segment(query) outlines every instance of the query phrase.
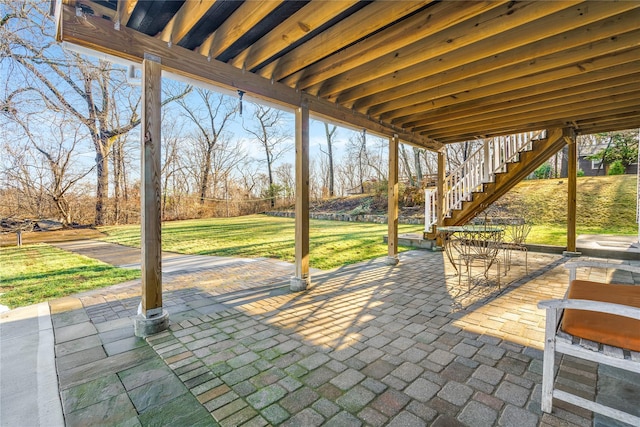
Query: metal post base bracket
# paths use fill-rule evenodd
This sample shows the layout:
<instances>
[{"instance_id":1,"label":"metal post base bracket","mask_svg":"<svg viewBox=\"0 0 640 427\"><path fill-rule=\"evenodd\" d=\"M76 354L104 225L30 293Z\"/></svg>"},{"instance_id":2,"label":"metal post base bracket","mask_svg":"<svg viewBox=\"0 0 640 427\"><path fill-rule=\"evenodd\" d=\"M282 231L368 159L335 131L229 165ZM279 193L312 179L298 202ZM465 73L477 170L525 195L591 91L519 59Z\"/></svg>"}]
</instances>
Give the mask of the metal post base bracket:
<instances>
[{"instance_id":1,"label":"metal post base bracket","mask_svg":"<svg viewBox=\"0 0 640 427\"><path fill-rule=\"evenodd\" d=\"M385 259L385 264L387 265L394 266L398 264L399 262L399 258L396 256L387 256Z\"/></svg>"},{"instance_id":2,"label":"metal post base bracket","mask_svg":"<svg viewBox=\"0 0 640 427\"><path fill-rule=\"evenodd\" d=\"M562 254L563 256L568 257L579 257L583 254L581 252L565 251L563 251Z\"/></svg>"},{"instance_id":3,"label":"metal post base bracket","mask_svg":"<svg viewBox=\"0 0 640 427\"><path fill-rule=\"evenodd\" d=\"M135 336L143 338L166 330L169 326L169 314L166 310L162 310L162 313L151 317L146 317L142 314L138 314L134 319L134 330Z\"/></svg>"},{"instance_id":4,"label":"metal post base bracket","mask_svg":"<svg viewBox=\"0 0 640 427\"><path fill-rule=\"evenodd\" d=\"M300 278L296 277L292 277L290 280L290 290L293 292L297 292L301 291L306 290L310 283L310 278L308 277Z\"/></svg>"}]
</instances>

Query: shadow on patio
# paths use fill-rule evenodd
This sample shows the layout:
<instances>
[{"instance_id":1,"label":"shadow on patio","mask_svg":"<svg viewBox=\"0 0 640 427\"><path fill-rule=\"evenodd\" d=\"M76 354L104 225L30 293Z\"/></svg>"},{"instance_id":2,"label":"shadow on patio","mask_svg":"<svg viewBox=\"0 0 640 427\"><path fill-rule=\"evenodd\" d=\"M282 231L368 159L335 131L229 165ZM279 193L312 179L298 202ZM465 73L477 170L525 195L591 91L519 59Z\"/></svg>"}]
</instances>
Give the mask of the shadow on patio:
<instances>
[{"instance_id":1,"label":"shadow on patio","mask_svg":"<svg viewBox=\"0 0 640 427\"><path fill-rule=\"evenodd\" d=\"M165 274L164 300L171 317L170 330L144 340L133 337L132 321L139 301L139 280L51 302L60 388L66 425L100 423L131 425L268 425L476 425L592 425L592 413L559 402L552 415L539 412L544 312L535 306L539 300L561 297L568 283L563 258L553 255L529 254L529 277L524 277L524 266L514 265L501 292L495 287L476 286L467 294L465 282L460 288L454 271L439 252L412 251L401 254L401 263L394 268L374 260L314 275L312 288L303 293L290 293L287 284L293 266L269 260L227 264L210 270ZM597 365L565 357L557 383L594 399L599 375ZM640 381L623 377L618 379L636 390ZM607 426L610 420L599 418L596 423Z\"/></svg>"}]
</instances>

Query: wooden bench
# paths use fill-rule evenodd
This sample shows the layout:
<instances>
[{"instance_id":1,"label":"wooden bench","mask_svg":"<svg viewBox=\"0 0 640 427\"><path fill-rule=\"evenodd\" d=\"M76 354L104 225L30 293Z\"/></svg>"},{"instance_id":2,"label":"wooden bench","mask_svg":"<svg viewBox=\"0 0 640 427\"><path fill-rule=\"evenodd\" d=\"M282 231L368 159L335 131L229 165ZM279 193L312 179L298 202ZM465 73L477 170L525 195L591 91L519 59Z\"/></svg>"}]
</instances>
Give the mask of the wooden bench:
<instances>
[{"instance_id":1,"label":"wooden bench","mask_svg":"<svg viewBox=\"0 0 640 427\"><path fill-rule=\"evenodd\" d=\"M554 389L556 352L634 372L640 373L640 286L600 283L576 279L576 270L580 267L621 270L640 274L640 267L628 265L589 261L580 261L567 264L566 267L570 270L569 287L564 299L541 301L537 307L546 309L546 317L541 408L543 412L551 413L553 397L600 414L634 425L640 425L640 417L589 400L562 390Z\"/></svg>"}]
</instances>

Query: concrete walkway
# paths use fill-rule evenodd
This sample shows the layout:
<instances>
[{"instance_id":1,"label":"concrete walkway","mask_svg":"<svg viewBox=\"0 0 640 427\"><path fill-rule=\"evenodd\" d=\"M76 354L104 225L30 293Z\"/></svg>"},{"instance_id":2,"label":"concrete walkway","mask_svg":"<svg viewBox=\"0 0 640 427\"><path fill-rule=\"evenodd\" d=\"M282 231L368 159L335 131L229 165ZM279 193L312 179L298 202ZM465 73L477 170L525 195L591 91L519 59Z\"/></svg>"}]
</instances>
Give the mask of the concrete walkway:
<instances>
[{"instance_id":1,"label":"concrete walkway","mask_svg":"<svg viewBox=\"0 0 640 427\"><path fill-rule=\"evenodd\" d=\"M51 244L61 249L96 259L120 268L141 269L141 252L139 248L134 248L112 243L94 240L79 240L79 241L55 243ZM282 262L266 258L235 258L206 255L190 255L168 252L162 252L162 268L163 274L178 274L189 273L216 268L231 264L244 263L248 264L256 262L267 261L271 264L279 264L286 267L290 267L290 263ZM314 273L322 272L321 270L311 268L309 272Z\"/></svg>"},{"instance_id":2,"label":"concrete walkway","mask_svg":"<svg viewBox=\"0 0 640 427\"><path fill-rule=\"evenodd\" d=\"M563 296L568 281L562 256L529 253L529 276L525 277L522 259L517 259L501 289L478 281L469 293L440 252L412 251L401 254L401 263L394 268L377 259L312 275L313 287L304 293L292 293L287 289L292 265L270 260L228 260L192 271L182 268L164 272L164 302L171 319L170 330L144 340L133 337L132 318L139 302L140 281L134 281L49 302L52 329L39 324L38 310L24 314L33 331L50 331L56 339L46 345L54 350L59 390L44 390L39 396L46 402L59 391L66 425L289 425L456 426L614 425L610 420L594 417L590 412L560 403L551 415L539 412L544 313L536 308L538 300ZM625 389L633 396L640 394L640 379L599 370L597 365L564 357L558 382L596 400L614 390ZM5 373L6 330L14 330L2 315L1 425L16 425L11 421L39 413L36 402L21 406L10 403L13 383L31 384L32 397L38 388L25 372L35 366L14 355L17 378ZM52 417L46 423L34 416L27 425L58 425L60 418ZM31 372L52 372L53 366ZM631 282L640 278L624 277Z\"/></svg>"},{"instance_id":3,"label":"concrete walkway","mask_svg":"<svg viewBox=\"0 0 640 427\"><path fill-rule=\"evenodd\" d=\"M64 421L57 380L54 349L54 336L48 303L42 303L35 305L16 309L3 314L0 319L0 426L64 426Z\"/></svg>"}]
</instances>

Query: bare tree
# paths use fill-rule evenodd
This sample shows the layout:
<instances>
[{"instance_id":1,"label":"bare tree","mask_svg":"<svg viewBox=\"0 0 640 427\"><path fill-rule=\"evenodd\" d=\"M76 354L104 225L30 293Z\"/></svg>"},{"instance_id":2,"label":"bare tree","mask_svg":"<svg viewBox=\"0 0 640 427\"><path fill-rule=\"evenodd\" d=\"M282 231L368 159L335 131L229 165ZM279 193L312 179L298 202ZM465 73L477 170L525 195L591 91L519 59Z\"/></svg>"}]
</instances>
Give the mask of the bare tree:
<instances>
[{"instance_id":1,"label":"bare tree","mask_svg":"<svg viewBox=\"0 0 640 427\"><path fill-rule=\"evenodd\" d=\"M447 145L446 150L446 154L447 166L449 170L456 168L463 164L466 159L480 147L482 143L481 139L480 141L467 141L459 143L451 144Z\"/></svg>"},{"instance_id":2,"label":"bare tree","mask_svg":"<svg viewBox=\"0 0 640 427\"><path fill-rule=\"evenodd\" d=\"M239 186L242 190L242 196L247 199L254 197L257 197L260 185L260 174L256 165L249 159L245 159L236 167L236 171L239 176Z\"/></svg>"},{"instance_id":3,"label":"bare tree","mask_svg":"<svg viewBox=\"0 0 640 427\"><path fill-rule=\"evenodd\" d=\"M365 156L370 176L380 181L384 181L387 179L388 159L388 139L373 136L370 142L368 141L367 149L365 152Z\"/></svg>"},{"instance_id":4,"label":"bare tree","mask_svg":"<svg viewBox=\"0 0 640 427\"><path fill-rule=\"evenodd\" d=\"M87 129L94 146L96 155L95 160L97 177L96 198L96 224L104 224L104 206L108 191L108 170L107 156L116 137L131 130L139 121L136 114L131 114L125 124L113 126L109 119L114 100L110 78L111 68L109 64L103 61L93 63L77 55L61 51L51 37L53 23L46 10L40 9L46 5L39 3L21 3L13 5L12 18L8 19L1 28L0 45L2 56L11 61L15 72L20 72L25 85L10 92L4 102L15 109L29 109L28 105L20 105L20 101L33 100L24 96L28 90L39 95L41 102L53 111L66 111Z\"/></svg>"},{"instance_id":5,"label":"bare tree","mask_svg":"<svg viewBox=\"0 0 640 427\"><path fill-rule=\"evenodd\" d=\"M334 185L335 181L334 166L334 161L333 146L334 140L336 136L337 126L333 125L331 128L328 123L325 122L324 125L326 141L327 141L327 151L324 151L321 146L320 150L327 156L328 162L327 175L328 173L328 189L329 197L334 197Z\"/></svg>"},{"instance_id":6,"label":"bare tree","mask_svg":"<svg viewBox=\"0 0 640 427\"><path fill-rule=\"evenodd\" d=\"M162 181L162 218L168 218L168 209L170 204L173 209L178 209L181 205L181 191L185 194L189 193L188 181L184 172L185 168L181 162L182 156L180 156L180 145L182 130L181 124L177 124L172 114L169 118L166 109L162 111L162 145L161 149L162 157L161 171ZM175 218L180 215L174 211L171 217ZM170 199L170 189L172 197Z\"/></svg>"},{"instance_id":7,"label":"bare tree","mask_svg":"<svg viewBox=\"0 0 640 427\"><path fill-rule=\"evenodd\" d=\"M415 147L413 147L414 159L414 163L416 174L416 180L418 185L422 185L423 177L422 165L421 158L425 150Z\"/></svg>"},{"instance_id":8,"label":"bare tree","mask_svg":"<svg viewBox=\"0 0 640 427\"><path fill-rule=\"evenodd\" d=\"M355 193L357 191L359 194L361 191L360 180L357 170L358 168L356 163L354 162L347 156L343 164L338 166L336 170L336 176L344 193L349 194Z\"/></svg>"},{"instance_id":9,"label":"bare tree","mask_svg":"<svg viewBox=\"0 0 640 427\"><path fill-rule=\"evenodd\" d=\"M328 197L328 184L326 171L327 171L326 159L322 157L318 158L311 158L309 164L309 199L319 201Z\"/></svg>"},{"instance_id":10,"label":"bare tree","mask_svg":"<svg viewBox=\"0 0 640 427\"><path fill-rule=\"evenodd\" d=\"M437 158L438 154L434 151L425 150L423 153L425 169L427 175L433 176L437 174L438 170L437 169Z\"/></svg>"},{"instance_id":11,"label":"bare tree","mask_svg":"<svg viewBox=\"0 0 640 427\"><path fill-rule=\"evenodd\" d=\"M88 175L94 168L81 166L82 162L78 158L76 149L79 142L83 137L74 126L74 122L65 121L63 116L54 116L52 121L48 123L38 122L42 115L38 114L31 114L24 117L12 113L12 119L23 129L23 137L26 143L16 151L6 150L7 154L16 156L14 161L19 167L17 172L9 172L20 184L25 194L32 197L37 194L35 204L43 204L43 193L49 198L63 224L70 225L73 221L73 213L67 195L74 185ZM43 213L41 208L37 208L37 213L40 217ZM31 157L30 162L25 156L16 153L23 153Z\"/></svg>"},{"instance_id":12,"label":"bare tree","mask_svg":"<svg viewBox=\"0 0 640 427\"><path fill-rule=\"evenodd\" d=\"M32 157L31 152L27 147L5 143L2 147L3 152L2 159L2 184L3 192L0 207L2 215L8 217L30 215L41 218L46 216L47 208L47 196L44 183L45 179L43 168L33 168L35 163Z\"/></svg>"},{"instance_id":13,"label":"bare tree","mask_svg":"<svg viewBox=\"0 0 640 427\"><path fill-rule=\"evenodd\" d=\"M276 167L275 174L279 181L282 185L284 193L283 195L287 202L292 202L295 192L295 179L294 168L291 163L284 163Z\"/></svg>"},{"instance_id":14,"label":"bare tree","mask_svg":"<svg viewBox=\"0 0 640 427\"><path fill-rule=\"evenodd\" d=\"M409 160L407 152L404 144L399 144L399 149L400 159L402 160L401 165L404 167L400 170L403 170L405 174L410 186L415 186L416 182L411 168L411 164Z\"/></svg>"},{"instance_id":15,"label":"bare tree","mask_svg":"<svg viewBox=\"0 0 640 427\"><path fill-rule=\"evenodd\" d=\"M278 190L274 178L274 166L277 160L283 156L291 147L283 143L290 139L289 128L287 125L284 111L258 104L254 104L253 125L249 126L244 125L244 129L251 134L264 151L268 182L267 194L270 199L271 208L275 207L275 200Z\"/></svg>"},{"instance_id":16,"label":"bare tree","mask_svg":"<svg viewBox=\"0 0 640 427\"><path fill-rule=\"evenodd\" d=\"M96 189L95 224L105 224L109 183L109 154L118 137L127 133L141 122L137 111L140 98L138 89L127 83L124 69L114 67L106 61L89 60L77 54L63 51L53 40L54 22L48 11L48 2L9 2L4 6L7 10L0 24L0 51L4 67L12 73L8 76L22 83L9 89L6 98L0 102L3 110L11 111L29 107L21 104L27 91L37 93L41 102L53 111L64 111L86 128L95 152ZM120 109L119 115L113 114L115 109ZM173 100L165 98L163 105Z\"/></svg>"},{"instance_id":17,"label":"bare tree","mask_svg":"<svg viewBox=\"0 0 640 427\"><path fill-rule=\"evenodd\" d=\"M354 134L349 140L347 147L347 153L350 163L352 163L357 174L357 185L361 194L365 193L364 185L367 162L366 149L366 133L364 132ZM353 186L352 190L356 188Z\"/></svg>"},{"instance_id":18,"label":"bare tree","mask_svg":"<svg viewBox=\"0 0 640 427\"><path fill-rule=\"evenodd\" d=\"M227 98L220 94L215 94L205 89L197 88L194 92L195 102L185 97L177 102L195 127L194 139L197 145L194 151L197 157L199 196L201 206L204 202L211 185L217 186L221 177L226 175L231 168L237 163L237 150L229 150L229 136L226 132L226 127L237 111L237 107Z\"/></svg>"}]
</instances>

